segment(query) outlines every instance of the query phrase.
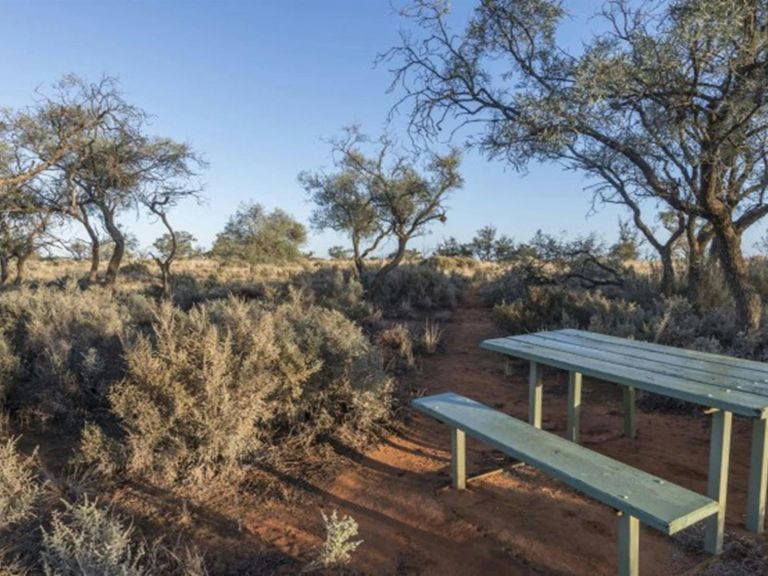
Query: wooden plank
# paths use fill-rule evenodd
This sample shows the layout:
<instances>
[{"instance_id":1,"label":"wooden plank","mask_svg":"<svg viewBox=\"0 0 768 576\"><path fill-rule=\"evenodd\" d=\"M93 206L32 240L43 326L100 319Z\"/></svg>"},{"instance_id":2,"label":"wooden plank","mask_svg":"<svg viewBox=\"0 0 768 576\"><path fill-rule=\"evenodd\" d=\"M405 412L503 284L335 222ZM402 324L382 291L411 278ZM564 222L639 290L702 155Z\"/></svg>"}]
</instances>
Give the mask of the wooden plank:
<instances>
[{"instance_id":1,"label":"wooden plank","mask_svg":"<svg viewBox=\"0 0 768 576\"><path fill-rule=\"evenodd\" d=\"M542 424L543 383L543 367L535 362L530 362L529 387L529 423L536 428L541 428Z\"/></svg>"},{"instance_id":2,"label":"wooden plank","mask_svg":"<svg viewBox=\"0 0 768 576\"><path fill-rule=\"evenodd\" d=\"M758 533L763 533L766 505L766 492L768 488L768 421L755 419L753 423L749 480L746 526L748 530Z\"/></svg>"},{"instance_id":3,"label":"wooden plank","mask_svg":"<svg viewBox=\"0 0 768 576\"><path fill-rule=\"evenodd\" d=\"M682 348L638 340L617 337L590 331L571 329L564 329L553 332L576 335L588 339L608 343L630 346L635 349L641 349L659 352L666 355L680 357L688 360L701 361L711 364L717 364L742 370L749 370L753 372L763 380L768 379L768 363L766 363L719 354L689 350Z\"/></svg>"},{"instance_id":4,"label":"wooden plank","mask_svg":"<svg viewBox=\"0 0 768 576\"><path fill-rule=\"evenodd\" d=\"M639 576L639 522L637 518L626 514L621 514L618 520L618 568L617 572L619 576Z\"/></svg>"},{"instance_id":5,"label":"wooden plank","mask_svg":"<svg viewBox=\"0 0 768 576\"><path fill-rule=\"evenodd\" d=\"M636 438L636 391L634 387L628 387L623 387L623 396L622 400L624 423L624 436L632 439Z\"/></svg>"},{"instance_id":6,"label":"wooden plank","mask_svg":"<svg viewBox=\"0 0 768 576\"><path fill-rule=\"evenodd\" d=\"M750 370L740 370L719 364L687 359L654 351L648 352L641 349L632 347L632 340L625 345L595 341L582 337L555 331L516 336L511 338L572 352L593 358L644 369L720 387L744 391L768 397L768 386L762 377L756 377L755 372Z\"/></svg>"},{"instance_id":7,"label":"wooden plank","mask_svg":"<svg viewBox=\"0 0 768 576\"><path fill-rule=\"evenodd\" d=\"M574 442L579 442L579 437L581 414L582 382L582 375L578 372L571 371L569 374L568 399L568 411L566 433L566 438Z\"/></svg>"},{"instance_id":8,"label":"wooden plank","mask_svg":"<svg viewBox=\"0 0 768 576\"><path fill-rule=\"evenodd\" d=\"M457 490L464 490L466 487L466 440L464 431L457 428L451 428L451 471L452 487Z\"/></svg>"},{"instance_id":9,"label":"wooden plank","mask_svg":"<svg viewBox=\"0 0 768 576\"><path fill-rule=\"evenodd\" d=\"M413 400L413 407L455 428L461 428L466 434L476 438L512 457L528 463L550 476L617 510L636 517L643 522L667 534L672 534L716 513L719 505L709 498L607 457L553 434L533 427L526 423L457 394L447 393Z\"/></svg>"},{"instance_id":10,"label":"wooden plank","mask_svg":"<svg viewBox=\"0 0 768 576\"><path fill-rule=\"evenodd\" d=\"M718 503L718 513L707 520L704 548L706 552L717 555L722 553L726 510L728 475L731 439L732 413L725 411L718 411L712 415L708 485L708 496Z\"/></svg>"},{"instance_id":11,"label":"wooden plank","mask_svg":"<svg viewBox=\"0 0 768 576\"><path fill-rule=\"evenodd\" d=\"M567 370L579 371L584 375L623 385L629 386L705 406L712 406L746 416L764 418L768 415L768 402L766 398L745 392L728 390L678 378L587 358L571 353L547 349L510 338L489 339L479 344L482 348Z\"/></svg>"}]
</instances>

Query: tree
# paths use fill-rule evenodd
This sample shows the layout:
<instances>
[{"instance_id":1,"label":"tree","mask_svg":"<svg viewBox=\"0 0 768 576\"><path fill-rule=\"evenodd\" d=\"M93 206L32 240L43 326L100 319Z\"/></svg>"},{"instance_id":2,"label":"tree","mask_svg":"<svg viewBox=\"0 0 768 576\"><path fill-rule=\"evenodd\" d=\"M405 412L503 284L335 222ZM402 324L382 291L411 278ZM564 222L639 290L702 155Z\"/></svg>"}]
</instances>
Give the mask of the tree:
<instances>
[{"instance_id":1,"label":"tree","mask_svg":"<svg viewBox=\"0 0 768 576\"><path fill-rule=\"evenodd\" d=\"M294 261L301 258L300 247L305 244L307 236L305 226L282 210L276 209L269 213L258 203L246 203L241 205L237 211L228 221L223 231L217 235L211 253L216 257L228 260L239 260L252 264L273 262Z\"/></svg>"},{"instance_id":2,"label":"tree","mask_svg":"<svg viewBox=\"0 0 768 576\"><path fill-rule=\"evenodd\" d=\"M386 242L391 241L397 245L395 251L374 276L371 287L376 287L404 259L410 240L425 233L431 222L446 220L444 203L449 193L463 185L458 170L460 159L456 149L444 155L430 153L422 157L395 150L393 141L384 136L373 142L356 127L344 129L342 137L331 142L337 171L331 174L305 172L299 175L299 179L315 205L311 223L318 229L329 229L347 234L351 240L353 257L358 275L362 278L365 270L365 260L372 255ZM363 149L367 144L373 149L369 156Z\"/></svg>"},{"instance_id":3,"label":"tree","mask_svg":"<svg viewBox=\"0 0 768 576\"><path fill-rule=\"evenodd\" d=\"M328 249L328 254L331 259L336 260L345 260L351 258L351 251L347 249L342 246L335 245Z\"/></svg>"},{"instance_id":4,"label":"tree","mask_svg":"<svg viewBox=\"0 0 768 576\"><path fill-rule=\"evenodd\" d=\"M438 256L455 257L473 257L473 251L471 245L458 242L455 237L449 237L441 242L436 248L434 254Z\"/></svg>"},{"instance_id":5,"label":"tree","mask_svg":"<svg viewBox=\"0 0 768 576\"><path fill-rule=\"evenodd\" d=\"M115 110L118 103L115 80L106 76L96 83L88 83L74 75L67 75L53 86L53 97L40 94L36 105L21 111L7 110L0 113L0 191L11 189L22 185L41 175L67 156L78 151L87 139L86 135L104 123Z\"/></svg>"},{"instance_id":6,"label":"tree","mask_svg":"<svg viewBox=\"0 0 768 576\"><path fill-rule=\"evenodd\" d=\"M619 236L617 242L612 245L608 255L625 262L639 259L639 250L641 244L637 230L632 228L628 221L619 219Z\"/></svg>"},{"instance_id":7,"label":"tree","mask_svg":"<svg viewBox=\"0 0 768 576\"><path fill-rule=\"evenodd\" d=\"M603 188L638 206L659 204L679 215L683 235L691 218L711 226L717 254L735 304L738 326L752 331L760 325L762 307L759 296L749 280L741 246L742 232L768 214L768 110L766 62L768 55L768 5L754 0L683 0L631 6L628 0L612 0L600 14L607 28L574 53L557 44L557 26L566 13L559 2L552 0L491 0L480 2L463 34L454 33L447 24L445 3L423 0L411 14L424 34L407 37L386 56L395 63L395 85L405 88L404 101L411 103L410 127L427 138L435 138L443 127L481 126L477 146L491 156L504 158L519 169L531 160L562 163L593 177Z\"/></svg>"},{"instance_id":8,"label":"tree","mask_svg":"<svg viewBox=\"0 0 768 576\"><path fill-rule=\"evenodd\" d=\"M200 249L196 246L197 238L189 232L185 231L175 231L173 237L168 231L154 241L153 247L161 257L165 257L174 252L174 237L175 235L175 257L178 259L188 259L200 256Z\"/></svg>"},{"instance_id":9,"label":"tree","mask_svg":"<svg viewBox=\"0 0 768 576\"><path fill-rule=\"evenodd\" d=\"M494 259L497 236L497 230L493 225L488 225L478 230L471 242L474 255L481 261L490 261Z\"/></svg>"}]
</instances>

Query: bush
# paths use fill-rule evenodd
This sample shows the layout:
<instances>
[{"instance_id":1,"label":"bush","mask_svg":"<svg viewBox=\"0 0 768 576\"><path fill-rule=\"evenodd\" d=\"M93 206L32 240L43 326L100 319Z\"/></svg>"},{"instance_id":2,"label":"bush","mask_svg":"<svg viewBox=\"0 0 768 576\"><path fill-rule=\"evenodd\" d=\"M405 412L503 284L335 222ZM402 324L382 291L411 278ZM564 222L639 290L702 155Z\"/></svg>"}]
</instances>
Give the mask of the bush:
<instances>
[{"instance_id":1,"label":"bush","mask_svg":"<svg viewBox=\"0 0 768 576\"><path fill-rule=\"evenodd\" d=\"M449 276L429 266L419 265L401 265L386 276L380 285L371 288L371 295L373 302L388 314L398 317L408 318L414 316L415 312L421 312L456 308L460 297L462 280L456 275ZM370 282L370 278L366 278L366 282Z\"/></svg>"},{"instance_id":2,"label":"bush","mask_svg":"<svg viewBox=\"0 0 768 576\"><path fill-rule=\"evenodd\" d=\"M125 525L110 509L104 509L86 499L76 505L69 505L65 513L54 512L50 529L43 531L41 558L45 574L52 576L75 576L103 574L113 576L137 576L150 573L141 566L141 562L146 553L143 546L132 545L133 528Z\"/></svg>"},{"instance_id":3,"label":"bush","mask_svg":"<svg viewBox=\"0 0 768 576\"><path fill-rule=\"evenodd\" d=\"M305 291L305 292L315 304L338 311L353 319L362 319L373 314L373 307L364 298L364 288L351 268L345 269L338 267L325 266L314 271L305 273L298 278L296 284Z\"/></svg>"},{"instance_id":4,"label":"bush","mask_svg":"<svg viewBox=\"0 0 768 576\"><path fill-rule=\"evenodd\" d=\"M329 517L325 512L321 512L325 526L326 538L318 553L318 557L305 568L304 572L337 567L350 563L351 555L363 541L359 540L351 540L358 535L358 523L350 516L339 517L335 508Z\"/></svg>"},{"instance_id":5,"label":"bush","mask_svg":"<svg viewBox=\"0 0 768 576\"><path fill-rule=\"evenodd\" d=\"M0 445L0 529L23 520L30 516L41 491L34 472L31 458L25 458L18 453L15 439L9 439Z\"/></svg>"},{"instance_id":6,"label":"bush","mask_svg":"<svg viewBox=\"0 0 768 576\"><path fill-rule=\"evenodd\" d=\"M415 363L413 340L411 333L407 326L403 324L397 324L382 330L375 335L374 339L382 351L384 356L384 364L387 370L391 372L403 372L412 369Z\"/></svg>"},{"instance_id":7,"label":"bush","mask_svg":"<svg viewBox=\"0 0 768 576\"><path fill-rule=\"evenodd\" d=\"M163 482L187 481L198 482L226 473L234 473L245 458L255 458L279 464L291 451L307 449L321 437L344 439L361 443L389 416L391 383L382 370L381 357L357 326L337 312L292 301L269 310L256 304L231 299L200 306L185 314L167 305L160 308L150 336L142 336L126 351L127 375L114 389L109 399L126 433L128 469Z\"/></svg>"},{"instance_id":8,"label":"bush","mask_svg":"<svg viewBox=\"0 0 768 576\"><path fill-rule=\"evenodd\" d=\"M111 384L121 377L124 369L122 354L126 327L130 325L130 315L127 309L107 291L96 289L83 292L69 286L66 290L43 288L35 290L25 289L0 293L0 314L2 331L17 358L13 358L6 344L0 345L0 370L5 375L13 372L16 377L7 397L11 407L31 412L44 420L55 418L79 420L86 414L106 406L106 396Z\"/></svg>"}]
</instances>

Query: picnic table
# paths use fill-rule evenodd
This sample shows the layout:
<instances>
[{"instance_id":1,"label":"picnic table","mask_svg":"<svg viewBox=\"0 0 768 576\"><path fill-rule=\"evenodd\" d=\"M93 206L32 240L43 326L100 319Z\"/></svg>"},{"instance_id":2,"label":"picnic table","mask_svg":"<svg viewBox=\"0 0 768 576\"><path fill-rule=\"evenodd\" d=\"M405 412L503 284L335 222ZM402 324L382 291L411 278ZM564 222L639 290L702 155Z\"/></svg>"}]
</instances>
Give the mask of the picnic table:
<instances>
[{"instance_id":1,"label":"picnic table","mask_svg":"<svg viewBox=\"0 0 768 576\"><path fill-rule=\"evenodd\" d=\"M636 434L635 409L636 390L642 390L703 406L712 414L708 484L708 496L719 503L719 512L708 521L705 537L705 548L716 555L722 549L733 414L751 418L753 425L746 525L748 530L763 532L768 481L768 364L621 338L581 330L565 329L486 340L480 344L482 348L530 361L529 394L529 424L541 429L542 413L542 366L550 366L569 371L567 438L577 443L580 422L582 375L618 384L623 387L624 433L631 438Z\"/></svg>"}]
</instances>

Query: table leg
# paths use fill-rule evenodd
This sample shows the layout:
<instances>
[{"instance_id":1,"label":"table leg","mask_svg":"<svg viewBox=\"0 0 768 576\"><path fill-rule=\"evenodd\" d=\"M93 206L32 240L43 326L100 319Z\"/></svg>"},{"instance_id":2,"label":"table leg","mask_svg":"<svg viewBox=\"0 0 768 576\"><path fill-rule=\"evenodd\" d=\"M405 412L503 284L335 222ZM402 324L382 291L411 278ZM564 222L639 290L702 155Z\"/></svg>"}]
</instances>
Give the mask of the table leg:
<instances>
[{"instance_id":1,"label":"table leg","mask_svg":"<svg viewBox=\"0 0 768 576\"><path fill-rule=\"evenodd\" d=\"M623 387L623 402L624 428L624 435L629 438L636 438L636 389L633 387Z\"/></svg>"},{"instance_id":2,"label":"table leg","mask_svg":"<svg viewBox=\"0 0 768 576\"><path fill-rule=\"evenodd\" d=\"M543 369L541 365L535 362L530 362L529 389L529 423L536 428L541 428L542 420L543 377Z\"/></svg>"},{"instance_id":3,"label":"table leg","mask_svg":"<svg viewBox=\"0 0 768 576\"><path fill-rule=\"evenodd\" d=\"M464 431L456 428L451 428L451 475L453 488L459 490L464 490L466 487L466 437Z\"/></svg>"},{"instance_id":4,"label":"table leg","mask_svg":"<svg viewBox=\"0 0 768 576\"><path fill-rule=\"evenodd\" d=\"M766 492L768 488L768 450L768 422L764 419L754 419L753 424L748 497L746 526L748 530L758 533L762 533L764 529L764 523L766 503Z\"/></svg>"},{"instance_id":5,"label":"table leg","mask_svg":"<svg viewBox=\"0 0 768 576\"><path fill-rule=\"evenodd\" d=\"M719 503L719 509L717 514L707 519L704 548L706 552L717 555L722 552L725 520L729 462L731 438L732 412L719 410L712 415L708 485L708 496Z\"/></svg>"},{"instance_id":6,"label":"table leg","mask_svg":"<svg viewBox=\"0 0 768 576\"><path fill-rule=\"evenodd\" d=\"M569 374L568 399L567 436L568 439L578 443L579 439L580 420L581 410L582 382L582 373L570 371Z\"/></svg>"},{"instance_id":7,"label":"table leg","mask_svg":"<svg viewBox=\"0 0 768 576\"><path fill-rule=\"evenodd\" d=\"M618 539L618 567L617 574L620 576L639 576L639 520L628 514L622 514L619 516Z\"/></svg>"}]
</instances>

